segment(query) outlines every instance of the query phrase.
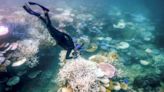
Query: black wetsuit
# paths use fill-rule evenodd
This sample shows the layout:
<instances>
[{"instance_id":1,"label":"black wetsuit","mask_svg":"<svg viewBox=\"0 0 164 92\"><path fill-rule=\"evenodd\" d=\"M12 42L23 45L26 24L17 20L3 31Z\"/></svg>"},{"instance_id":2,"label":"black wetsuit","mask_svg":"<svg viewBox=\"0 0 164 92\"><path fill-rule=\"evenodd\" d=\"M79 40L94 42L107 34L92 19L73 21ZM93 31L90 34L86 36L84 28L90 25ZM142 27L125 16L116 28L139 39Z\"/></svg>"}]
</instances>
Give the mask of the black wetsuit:
<instances>
[{"instance_id":1,"label":"black wetsuit","mask_svg":"<svg viewBox=\"0 0 164 92\"><path fill-rule=\"evenodd\" d=\"M71 51L75 48L74 43L71 37L67 34L63 32L61 32L54 27L53 26L50 19L48 12L49 11L45 11L44 16L43 18L40 14L33 11L28 7L27 6L23 6L24 9L29 13L36 16L37 17L43 21L43 23L45 23L47 27L49 32L54 39L56 40L57 44L66 50L67 50L66 59L70 59L73 57L70 57L70 55ZM44 7L38 4L36 4L42 7L40 8L44 8Z\"/></svg>"}]
</instances>

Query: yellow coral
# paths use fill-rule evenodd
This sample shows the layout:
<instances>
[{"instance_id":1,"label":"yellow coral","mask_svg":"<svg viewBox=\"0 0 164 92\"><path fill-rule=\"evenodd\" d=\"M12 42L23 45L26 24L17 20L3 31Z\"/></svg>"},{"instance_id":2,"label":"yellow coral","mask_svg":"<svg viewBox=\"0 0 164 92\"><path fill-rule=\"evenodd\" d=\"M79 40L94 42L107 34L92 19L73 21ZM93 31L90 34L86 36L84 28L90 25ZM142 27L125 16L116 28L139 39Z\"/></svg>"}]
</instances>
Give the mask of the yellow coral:
<instances>
[{"instance_id":1,"label":"yellow coral","mask_svg":"<svg viewBox=\"0 0 164 92\"><path fill-rule=\"evenodd\" d=\"M107 89L106 88L106 92L111 92L111 90Z\"/></svg>"},{"instance_id":2,"label":"yellow coral","mask_svg":"<svg viewBox=\"0 0 164 92\"><path fill-rule=\"evenodd\" d=\"M107 62L108 60L105 56L99 55L94 55L90 57L89 56L89 60L97 63Z\"/></svg>"},{"instance_id":3,"label":"yellow coral","mask_svg":"<svg viewBox=\"0 0 164 92\"><path fill-rule=\"evenodd\" d=\"M0 72L2 72L6 71L6 66L2 64L1 66L0 64Z\"/></svg>"},{"instance_id":4,"label":"yellow coral","mask_svg":"<svg viewBox=\"0 0 164 92\"><path fill-rule=\"evenodd\" d=\"M96 51L98 47L95 43L91 43L89 48L86 49L87 52L92 52Z\"/></svg>"},{"instance_id":5,"label":"yellow coral","mask_svg":"<svg viewBox=\"0 0 164 92\"><path fill-rule=\"evenodd\" d=\"M113 90L114 86L113 82L114 81L110 80L109 87L106 89L111 90Z\"/></svg>"},{"instance_id":6,"label":"yellow coral","mask_svg":"<svg viewBox=\"0 0 164 92\"><path fill-rule=\"evenodd\" d=\"M160 91L158 92L164 92L164 83L161 83Z\"/></svg>"},{"instance_id":7,"label":"yellow coral","mask_svg":"<svg viewBox=\"0 0 164 92\"><path fill-rule=\"evenodd\" d=\"M118 60L119 56L117 53L118 52L110 52L110 54L109 52L107 56L108 60L109 61L113 62Z\"/></svg>"},{"instance_id":8,"label":"yellow coral","mask_svg":"<svg viewBox=\"0 0 164 92\"><path fill-rule=\"evenodd\" d=\"M63 87L62 90L62 92L73 92L73 89L69 87Z\"/></svg>"},{"instance_id":9,"label":"yellow coral","mask_svg":"<svg viewBox=\"0 0 164 92\"><path fill-rule=\"evenodd\" d=\"M128 85L125 83L120 83L121 89L126 90L128 89Z\"/></svg>"}]
</instances>

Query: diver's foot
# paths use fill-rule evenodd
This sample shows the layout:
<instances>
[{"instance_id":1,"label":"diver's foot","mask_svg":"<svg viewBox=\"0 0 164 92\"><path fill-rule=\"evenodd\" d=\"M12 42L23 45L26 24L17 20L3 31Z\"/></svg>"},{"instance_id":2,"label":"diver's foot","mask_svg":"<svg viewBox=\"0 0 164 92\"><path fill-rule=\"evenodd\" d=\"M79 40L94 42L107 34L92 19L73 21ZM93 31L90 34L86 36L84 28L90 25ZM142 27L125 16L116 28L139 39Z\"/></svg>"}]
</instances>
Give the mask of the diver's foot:
<instances>
[{"instance_id":1,"label":"diver's foot","mask_svg":"<svg viewBox=\"0 0 164 92\"><path fill-rule=\"evenodd\" d=\"M43 9L45 13L46 12L49 12L49 9L41 5L34 2L27 2L31 5L37 5Z\"/></svg>"}]
</instances>

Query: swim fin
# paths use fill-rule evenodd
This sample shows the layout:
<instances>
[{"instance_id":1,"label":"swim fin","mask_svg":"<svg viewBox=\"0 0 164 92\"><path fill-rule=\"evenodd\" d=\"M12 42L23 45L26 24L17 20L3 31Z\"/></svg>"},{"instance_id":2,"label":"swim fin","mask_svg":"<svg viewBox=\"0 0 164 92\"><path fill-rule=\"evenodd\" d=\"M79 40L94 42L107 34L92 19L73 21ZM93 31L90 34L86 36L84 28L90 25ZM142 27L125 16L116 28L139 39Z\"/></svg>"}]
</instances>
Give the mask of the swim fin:
<instances>
[{"instance_id":1,"label":"swim fin","mask_svg":"<svg viewBox=\"0 0 164 92\"><path fill-rule=\"evenodd\" d=\"M25 11L29 13L30 14L37 16L38 16L42 15L38 13L33 11L34 10L30 10L32 9L28 7L26 3L23 7Z\"/></svg>"},{"instance_id":2,"label":"swim fin","mask_svg":"<svg viewBox=\"0 0 164 92\"><path fill-rule=\"evenodd\" d=\"M33 2L27 2L31 5L37 5L43 9L44 11L49 12L49 9L37 3Z\"/></svg>"}]
</instances>

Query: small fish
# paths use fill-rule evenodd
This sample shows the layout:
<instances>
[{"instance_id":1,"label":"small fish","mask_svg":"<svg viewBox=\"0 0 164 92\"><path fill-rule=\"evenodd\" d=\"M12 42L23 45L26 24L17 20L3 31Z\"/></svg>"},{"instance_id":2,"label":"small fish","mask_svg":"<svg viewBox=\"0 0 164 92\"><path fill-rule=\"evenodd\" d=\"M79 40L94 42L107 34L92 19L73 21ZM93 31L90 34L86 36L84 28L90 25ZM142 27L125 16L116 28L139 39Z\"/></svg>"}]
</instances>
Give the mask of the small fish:
<instances>
[{"instance_id":1,"label":"small fish","mask_svg":"<svg viewBox=\"0 0 164 92\"><path fill-rule=\"evenodd\" d=\"M128 84L129 80L126 78L122 81L127 84Z\"/></svg>"}]
</instances>

